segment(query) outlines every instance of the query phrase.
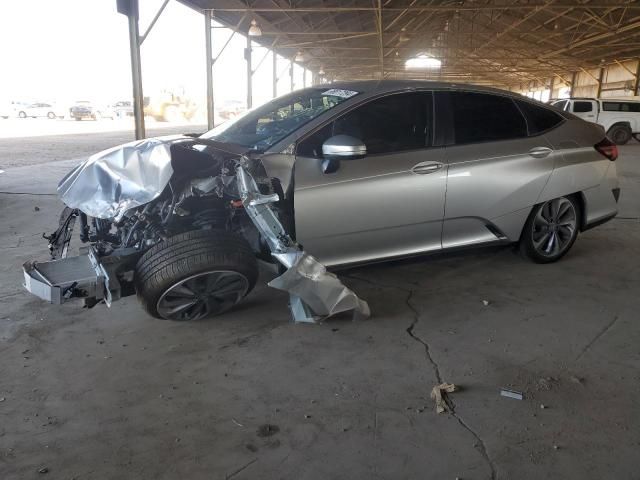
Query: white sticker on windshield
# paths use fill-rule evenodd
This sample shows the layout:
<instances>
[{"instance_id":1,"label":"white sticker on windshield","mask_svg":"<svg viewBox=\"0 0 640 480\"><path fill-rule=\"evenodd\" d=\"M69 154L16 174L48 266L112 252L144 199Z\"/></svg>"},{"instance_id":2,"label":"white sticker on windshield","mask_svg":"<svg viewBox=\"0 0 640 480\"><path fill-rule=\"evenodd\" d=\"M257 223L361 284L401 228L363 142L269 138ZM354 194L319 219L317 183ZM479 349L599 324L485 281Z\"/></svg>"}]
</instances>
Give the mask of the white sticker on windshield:
<instances>
[{"instance_id":1,"label":"white sticker on windshield","mask_svg":"<svg viewBox=\"0 0 640 480\"><path fill-rule=\"evenodd\" d=\"M330 89L322 93L322 95L326 95L337 96L343 98L349 98L359 93L359 92L349 90L339 89Z\"/></svg>"}]
</instances>

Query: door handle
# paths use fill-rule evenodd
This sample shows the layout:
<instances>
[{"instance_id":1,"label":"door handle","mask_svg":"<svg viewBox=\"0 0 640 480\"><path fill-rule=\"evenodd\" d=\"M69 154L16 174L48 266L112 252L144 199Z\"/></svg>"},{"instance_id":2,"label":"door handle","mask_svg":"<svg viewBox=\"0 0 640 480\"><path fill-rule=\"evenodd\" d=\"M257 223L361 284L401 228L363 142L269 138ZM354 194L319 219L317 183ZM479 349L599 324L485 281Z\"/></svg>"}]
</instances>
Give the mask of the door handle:
<instances>
[{"instance_id":1,"label":"door handle","mask_svg":"<svg viewBox=\"0 0 640 480\"><path fill-rule=\"evenodd\" d=\"M420 163L414 166L411 171L416 174L427 174L432 173L437 171L443 167L443 163L433 162L429 162L427 163Z\"/></svg>"},{"instance_id":2,"label":"door handle","mask_svg":"<svg viewBox=\"0 0 640 480\"><path fill-rule=\"evenodd\" d=\"M528 152L529 155L535 158L544 158L548 156L553 150L547 147L535 147Z\"/></svg>"}]
</instances>

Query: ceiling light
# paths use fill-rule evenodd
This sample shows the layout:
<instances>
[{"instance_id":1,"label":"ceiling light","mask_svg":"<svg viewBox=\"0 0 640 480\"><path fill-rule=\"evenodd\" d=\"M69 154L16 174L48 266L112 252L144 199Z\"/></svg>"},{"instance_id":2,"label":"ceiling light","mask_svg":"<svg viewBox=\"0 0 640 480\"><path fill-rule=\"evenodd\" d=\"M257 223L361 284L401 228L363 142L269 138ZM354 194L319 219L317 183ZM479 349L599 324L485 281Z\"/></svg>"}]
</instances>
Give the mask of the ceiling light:
<instances>
[{"instance_id":1,"label":"ceiling light","mask_svg":"<svg viewBox=\"0 0 640 480\"><path fill-rule=\"evenodd\" d=\"M425 54L420 54L416 56L409 59L405 62L405 68L410 69L439 69L441 66L441 61L435 58L429 56Z\"/></svg>"},{"instance_id":2,"label":"ceiling light","mask_svg":"<svg viewBox=\"0 0 640 480\"><path fill-rule=\"evenodd\" d=\"M401 43L404 43L410 40L409 34L408 36L405 28L402 28L399 37L398 41Z\"/></svg>"},{"instance_id":3,"label":"ceiling light","mask_svg":"<svg viewBox=\"0 0 640 480\"><path fill-rule=\"evenodd\" d=\"M302 51L298 51L294 59L295 63L296 62L302 63L306 61L306 58L303 52Z\"/></svg>"},{"instance_id":4,"label":"ceiling light","mask_svg":"<svg viewBox=\"0 0 640 480\"><path fill-rule=\"evenodd\" d=\"M248 31L248 35L254 37L262 36L262 32L255 19L251 20L251 25Z\"/></svg>"},{"instance_id":5,"label":"ceiling light","mask_svg":"<svg viewBox=\"0 0 640 480\"><path fill-rule=\"evenodd\" d=\"M319 72L318 70L318 75L323 76L325 75L325 72L322 66L321 65Z\"/></svg>"}]
</instances>

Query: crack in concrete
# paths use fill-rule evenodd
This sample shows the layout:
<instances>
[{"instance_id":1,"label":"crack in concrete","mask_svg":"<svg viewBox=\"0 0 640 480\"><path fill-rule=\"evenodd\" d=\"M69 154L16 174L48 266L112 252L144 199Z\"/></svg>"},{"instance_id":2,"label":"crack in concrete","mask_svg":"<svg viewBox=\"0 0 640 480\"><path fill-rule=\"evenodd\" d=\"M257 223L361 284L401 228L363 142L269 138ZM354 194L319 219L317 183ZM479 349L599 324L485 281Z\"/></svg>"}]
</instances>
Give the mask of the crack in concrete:
<instances>
[{"instance_id":1,"label":"crack in concrete","mask_svg":"<svg viewBox=\"0 0 640 480\"><path fill-rule=\"evenodd\" d=\"M443 383L439 367L432 355L429 343L418 336L414 330L421 317L416 307L412 304L411 300L414 294L414 290L409 288L405 288L395 285L388 285L384 284L360 277L351 275L343 275L343 276L368 283L372 285L384 288L394 288L407 294L405 301L406 305L413 314L413 321L405 330L411 338L421 344L425 350L426 357L433 371L438 384ZM497 480L497 470L495 464L489 455L485 442L475 430L470 427L456 411L456 406L450 398L446 395L445 400L448 404L450 413L464 429L468 431L476 440L476 448L487 463L491 472L491 480Z\"/></svg>"},{"instance_id":2,"label":"crack in concrete","mask_svg":"<svg viewBox=\"0 0 640 480\"><path fill-rule=\"evenodd\" d=\"M229 480L243 471L258 460L259 459L255 458L254 459L250 461L241 467L230 474L226 475L225 476L225 480Z\"/></svg>"},{"instance_id":3,"label":"crack in concrete","mask_svg":"<svg viewBox=\"0 0 640 480\"><path fill-rule=\"evenodd\" d=\"M576 357L574 361L578 361L594 344L614 326L617 321L619 317L616 315L605 327L601 329L598 333L580 352Z\"/></svg>"}]
</instances>

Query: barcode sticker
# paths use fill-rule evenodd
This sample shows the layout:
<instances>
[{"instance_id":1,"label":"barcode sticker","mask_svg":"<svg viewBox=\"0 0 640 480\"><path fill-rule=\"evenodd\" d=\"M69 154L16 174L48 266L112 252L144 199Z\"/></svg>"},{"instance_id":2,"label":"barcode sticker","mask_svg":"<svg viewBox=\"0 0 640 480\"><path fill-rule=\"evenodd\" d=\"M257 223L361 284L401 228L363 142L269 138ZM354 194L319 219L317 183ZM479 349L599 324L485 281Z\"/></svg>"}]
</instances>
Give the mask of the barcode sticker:
<instances>
[{"instance_id":1,"label":"barcode sticker","mask_svg":"<svg viewBox=\"0 0 640 480\"><path fill-rule=\"evenodd\" d=\"M337 96L343 98L349 98L359 93L359 92L349 90L339 89L330 89L322 93L322 95L328 95Z\"/></svg>"}]
</instances>

